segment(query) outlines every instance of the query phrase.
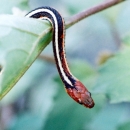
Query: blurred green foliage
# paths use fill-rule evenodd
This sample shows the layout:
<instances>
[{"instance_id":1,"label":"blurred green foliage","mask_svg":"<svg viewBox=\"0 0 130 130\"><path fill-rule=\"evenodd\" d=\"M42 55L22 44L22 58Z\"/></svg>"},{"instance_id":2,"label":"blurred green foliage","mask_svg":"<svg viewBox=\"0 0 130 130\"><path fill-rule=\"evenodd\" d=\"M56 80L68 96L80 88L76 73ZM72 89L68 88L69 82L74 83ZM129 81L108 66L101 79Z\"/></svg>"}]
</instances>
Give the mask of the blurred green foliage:
<instances>
[{"instance_id":1,"label":"blurred green foliage","mask_svg":"<svg viewBox=\"0 0 130 130\"><path fill-rule=\"evenodd\" d=\"M66 46L67 56L70 68L70 69L75 76L83 82L90 91L95 101L95 107L92 109L87 109L76 103L66 94L54 64L39 59L35 61L25 74L7 95L0 101L0 129L13 130L63 130L130 130L130 121L129 112L130 104L129 105L130 98L129 89L130 79L129 81L130 73L130 62L129 58L130 52L130 25L129 27L130 2L127 1L90 17L80 22L66 31ZM17 48L23 48L30 59L31 63L36 57L39 47L35 47L30 55L31 46L37 41L37 35L40 35L48 25L43 22L35 20L31 20L19 17L6 15L0 15L0 29L1 27L0 36L0 52L1 56L0 63L5 59L3 55L8 52L12 48L16 49ZM62 0L55 3L45 0L30 0L29 2L26 0L10 1L2 0L0 12L2 14L12 14L14 6L15 7L22 11L28 11L35 7L35 3L44 4L53 6L59 10L64 17L69 16L97 4L101 2L101 0L94 0L87 2L84 0L75 2L74 0L70 1ZM5 75L11 77L13 73L12 70L16 70L19 68L24 67L19 60L23 55L18 53L17 51L14 51L17 60L15 62L8 59L9 74ZM50 45L48 45L41 54L52 55L52 49ZM102 55L109 54L106 52L110 52L111 56L107 56L103 63L99 65L95 63L101 61ZM44 39L44 37L38 44L45 47L46 46L41 44ZM16 22L17 28L13 26ZM12 55L11 51L9 56L10 57ZM17 75L13 76L17 78ZM33 35L34 32L36 36Z\"/></svg>"}]
</instances>

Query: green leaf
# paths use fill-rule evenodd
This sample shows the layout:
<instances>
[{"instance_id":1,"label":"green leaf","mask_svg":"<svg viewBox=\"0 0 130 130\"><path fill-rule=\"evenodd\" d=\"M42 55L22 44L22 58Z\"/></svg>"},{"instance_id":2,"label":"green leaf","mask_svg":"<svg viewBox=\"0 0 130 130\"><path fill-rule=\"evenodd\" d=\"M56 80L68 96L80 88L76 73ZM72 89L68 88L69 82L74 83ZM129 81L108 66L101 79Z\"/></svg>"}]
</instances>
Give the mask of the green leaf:
<instances>
[{"instance_id":1,"label":"green leaf","mask_svg":"<svg viewBox=\"0 0 130 130\"><path fill-rule=\"evenodd\" d=\"M105 93L110 99L110 101L114 103L126 101L130 101L130 47L128 46L121 50L123 51L118 52L115 56L110 59L103 65L99 68L99 76L97 80L97 82L94 88L95 88L95 91L99 93Z\"/></svg>"},{"instance_id":2,"label":"green leaf","mask_svg":"<svg viewBox=\"0 0 130 130\"><path fill-rule=\"evenodd\" d=\"M16 17L8 15L1 15L0 18L0 66L1 70L0 75L0 99L4 98L3 97L16 83L29 67L37 57L50 41L51 40L51 36L49 24L46 23L42 21L31 19L19 17Z\"/></svg>"}]
</instances>

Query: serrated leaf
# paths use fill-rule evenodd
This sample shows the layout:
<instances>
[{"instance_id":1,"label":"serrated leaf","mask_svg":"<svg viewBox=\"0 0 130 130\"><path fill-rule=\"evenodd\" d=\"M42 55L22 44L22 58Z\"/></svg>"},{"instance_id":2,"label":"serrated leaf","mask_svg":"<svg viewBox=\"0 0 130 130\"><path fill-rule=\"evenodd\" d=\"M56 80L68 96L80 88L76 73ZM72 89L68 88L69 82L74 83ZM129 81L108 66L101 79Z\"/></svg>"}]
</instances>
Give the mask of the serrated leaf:
<instances>
[{"instance_id":1,"label":"serrated leaf","mask_svg":"<svg viewBox=\"0 0 130 130\"><path fill-rule=\"evenodd\" d=\"M4 98L3 97L16 83L29 67L40 53L49 42L50 42L51 38L51 33L49 33L50 29L49 24L46 23L42 21L31 19L19 17L16 17L8 15L1 15L0 18L0 66L1 70L0 75L0 99Z\"/></svg>"},{"instance_id":2,"label":"serrated leaf","mask_svg":"<svg viewBox=\"0 0 130 130\"><path fill-rule=\"evenodd\" d=\"M118 103L116 102L130 101L130 47L125 47L125 49L120 52L117 53L114 57L109 60L103 65L100 67L99 72L99 79L98 77L97 82L94 88L95 88L95 91L100 93L104 93L109 97L111 102Z\"/></svg>"}]
</instances>

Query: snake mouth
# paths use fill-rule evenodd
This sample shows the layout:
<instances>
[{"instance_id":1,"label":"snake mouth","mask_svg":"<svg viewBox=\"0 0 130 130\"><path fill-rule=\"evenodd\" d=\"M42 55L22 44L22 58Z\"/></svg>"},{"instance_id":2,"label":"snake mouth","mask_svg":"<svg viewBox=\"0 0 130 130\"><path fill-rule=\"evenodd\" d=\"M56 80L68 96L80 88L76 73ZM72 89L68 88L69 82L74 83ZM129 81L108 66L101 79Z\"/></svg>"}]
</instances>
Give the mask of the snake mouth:
<instances>
[{"instance_id":1,"label":"snake mouth","mask_svg":"<svg viewBox=\"0 0 130 130\"><path fill-rule=\"evenodd\" d=\"M91 96L88 96L88 93L83 93L85 94L81 94L81 105L82 103L85 107L92 108L93 108L95 104L94 103L93 98L92 100Z\"/></svg>"},{"instance_id":2,"label":"snake mouth","mask_svg":"<svg viewBox=\"0 0 130 130\"><path fill-rule=\"evenodd\" d=\"M95 104L94 104L93 100L90 102L89 103L87 99L87 104L86 101L83 105L89 108L93 108Z\"/></svg>"},{"instance_id":3,"label":"snake mouth","mask_svg":"<svg viewBox=\"0 0 130 130\"><path fill-rule=\"evenodd\" d=\"M93 100L90 102L87 100L83 102L82 103L81 99L78 99L78 103L85 106L85 107L92 108L93 108L95 104L94 104Z\"/></svg>"}]
</instances>

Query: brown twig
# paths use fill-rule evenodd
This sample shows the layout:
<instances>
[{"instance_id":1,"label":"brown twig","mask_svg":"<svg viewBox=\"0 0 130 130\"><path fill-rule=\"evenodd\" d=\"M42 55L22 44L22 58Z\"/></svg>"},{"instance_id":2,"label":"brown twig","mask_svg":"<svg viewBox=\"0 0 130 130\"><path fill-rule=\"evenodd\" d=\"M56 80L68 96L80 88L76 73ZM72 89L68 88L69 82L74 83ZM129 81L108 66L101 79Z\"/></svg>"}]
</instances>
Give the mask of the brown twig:
<instances>
[{"instance_id":1,"label":"brown twig","mask_svg":"<svg viewBox=\"0 0 130 130\"><path fill-rule=\"evenodd\" d=\"M48 62L54 63L55 62L53 57L41 54L41 56L40 54L38 58L44 60Z\"/></svg>"},{"instance_id":2,"label":"brown twig","mask_svg":"<svg viewBox=\"0 0 130 130\"><path fill-rule=\"evenodd\" d=\"M92 7L88 9L73 16L69 18L66 22L66 29L70 27L80 21L87 17L92 15L93 14L97 13L106 9L113 6L118 4L124 1L127 1L125 0L108 0L98 5ZM49 62L53 62L54 64L54 59L51 57L43 55L40 55L39 58L45 60Z\"/></svg>"},{"instance_id":3,"label":"brown twig","mask_svg":"<svg viewBox=\"0 0 130 130\"><path fill-rule=\"evenodd\" d=\"M66 21L66 28L68 28L75 24L76 23L91 15L99 12L113 6L118 4L124 1L127 1L125 0L108 0L100 4L95 6L88 9L73 16Z\"/></svg>"}]
</instances>

